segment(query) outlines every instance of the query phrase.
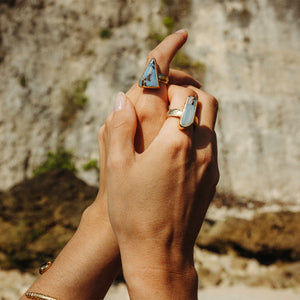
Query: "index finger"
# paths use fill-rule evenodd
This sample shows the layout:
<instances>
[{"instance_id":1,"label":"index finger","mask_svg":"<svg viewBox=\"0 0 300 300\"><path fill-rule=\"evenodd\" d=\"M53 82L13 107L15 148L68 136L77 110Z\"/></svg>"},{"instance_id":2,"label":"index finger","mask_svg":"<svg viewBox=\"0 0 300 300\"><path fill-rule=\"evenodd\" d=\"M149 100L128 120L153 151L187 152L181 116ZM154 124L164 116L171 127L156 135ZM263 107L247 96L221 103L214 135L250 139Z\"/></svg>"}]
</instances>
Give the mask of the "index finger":
<instances>
[{"instance_id":1,"label":"index finger","mask_svg":"<svg viewBox=\"0 0 300 300\"><path fill-rule=\"evenodd\" d=\"M177 51L183 46L187 39L188 35L187 31L183 29L176 32L168 36L157 46L152 50L149 53L147 57L146 66L147 66L152 58L155 58L158 66L159 68L160 73L167 75L169 74L169 65Z\"/></svg>"}]
</instances>

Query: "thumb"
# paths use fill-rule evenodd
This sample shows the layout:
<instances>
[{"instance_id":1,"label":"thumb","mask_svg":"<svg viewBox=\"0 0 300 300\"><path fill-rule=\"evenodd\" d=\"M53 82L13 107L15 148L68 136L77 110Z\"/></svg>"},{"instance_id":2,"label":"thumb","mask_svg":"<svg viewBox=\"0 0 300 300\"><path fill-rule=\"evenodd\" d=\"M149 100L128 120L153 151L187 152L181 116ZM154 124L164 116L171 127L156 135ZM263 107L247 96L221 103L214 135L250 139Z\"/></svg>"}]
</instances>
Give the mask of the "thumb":
<instances>
[{"instance_id":1,"label":"thumb","mask_svg":"<svg viewBox=\"0 0 300 300\"><path fill-rule=\"evenodd\" d=\"M121 163L122 161L126 163L133 158L135 152L134 143L134 139L136 131L137 123L137 118L135 110L132 104L126 97L124 93L120 92L117 96L115 100L114 107L114 111L111 119L108 124L109 140L109 150L108 152L110 160Z\"/></svg>"}]
</instances>

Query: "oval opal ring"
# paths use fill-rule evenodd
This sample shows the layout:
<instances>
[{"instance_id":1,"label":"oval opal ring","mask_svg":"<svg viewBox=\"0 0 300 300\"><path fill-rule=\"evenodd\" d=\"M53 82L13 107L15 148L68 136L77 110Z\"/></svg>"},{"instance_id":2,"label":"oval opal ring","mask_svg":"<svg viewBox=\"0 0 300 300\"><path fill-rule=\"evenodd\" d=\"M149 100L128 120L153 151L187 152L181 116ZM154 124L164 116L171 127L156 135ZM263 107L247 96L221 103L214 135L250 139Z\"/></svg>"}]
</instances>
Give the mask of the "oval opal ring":
<instances>
[{"instance_id":1,"label":"oval opal ring","mask_svg":"<svg viewBox=\"0 0 300 300\"><path fill-rule=\"evenodd\" d=\"M197 98L193 96L189 96L182 111L181 110L176 108L174 109L170 109L167 114L167 118L172 117L176 117L180 119L179 122L179 129L183 130L184 129L194 124L194 125L198 125L199 121L198 117L196 116L197 102L198 102Z\"/></svg>"}]
</instances>

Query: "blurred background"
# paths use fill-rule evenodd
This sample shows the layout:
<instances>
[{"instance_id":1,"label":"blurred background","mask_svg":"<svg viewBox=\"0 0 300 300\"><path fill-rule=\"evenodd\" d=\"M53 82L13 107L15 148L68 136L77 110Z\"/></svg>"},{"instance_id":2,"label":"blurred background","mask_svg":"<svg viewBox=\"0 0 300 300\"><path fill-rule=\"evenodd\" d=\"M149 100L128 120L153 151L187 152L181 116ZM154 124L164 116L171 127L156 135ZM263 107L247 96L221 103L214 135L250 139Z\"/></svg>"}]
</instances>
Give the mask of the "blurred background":
<instances>
[{"instance_id":1,"label":"blurred background","mask_svg":"<svg viewBox=\"0 0 300 300\"><path fill-rule=\"evenodd\" d=\"M250 297L267 297L265 293L272 293L272 299L296 299L300 292L300 42L300 0L143 0L0 0L0 300L16 299L37 275L36 268L47 259L53 259L73 234L84 208L92 202L96 194L99 177L97 131L113 108L113 100L118 91L127 91L139 78L143 71L147 53L168 34L182 28L188 29L189 39L174 59L172 66L187 71L203 83L203 89L217 98L220 106L217 124L221 178L215 198L209 210L195 247L195 259L202 299L211 292L207 299L223 299L218 292L222 288L227 291L223 294L253 292ZM124 285L113 286L114 299L127 299Z\"/></svg>"}]
</instances>

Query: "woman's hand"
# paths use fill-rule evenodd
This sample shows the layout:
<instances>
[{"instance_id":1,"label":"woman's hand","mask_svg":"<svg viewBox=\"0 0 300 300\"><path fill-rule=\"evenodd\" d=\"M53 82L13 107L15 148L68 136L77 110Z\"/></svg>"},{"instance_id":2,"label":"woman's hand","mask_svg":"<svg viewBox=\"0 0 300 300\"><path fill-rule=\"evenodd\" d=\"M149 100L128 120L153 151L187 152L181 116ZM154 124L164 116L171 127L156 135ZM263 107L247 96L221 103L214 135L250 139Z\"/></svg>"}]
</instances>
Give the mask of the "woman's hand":
<instances>
[{"instance_id":1,"label":"woman's hand","mask_svg":"<svg viewBox=\"0 0 300 300\"><path fill-rule=\"evenodd\" d=\"M165 120L165 117L168 110L169 103L167 91L167 85L161 83L159 89L146 89L140 88L136 83L126 94L127 98L131 101L135 108L137 116L137 127L135 139L135 148L138 153L143 152L157 135L161 128ZM146 67L151 59L155 57L160 73L169 76L169 84L184 85L192 85L199 89L201 84L188 74L182 71L169 69L169 65L177 51L181 48L186 41L188 36L187 31L182 30L166 37L156 48L149 52L146 62Z\"/></svg>"},{"instance_id":2,"label":"woman's hand","mask_svg":"<svg viewBox=\"0 0 300 300\"><path fill-rule=\"evenodd\" d=\"M98 138L100 157L100 181L99 192L93 204L84 211L80 225L74 236L62 251L48 271L44 274L30 287L29 291L40 292L62 299L86 299L103 298L107 290L121 267L119 247L108 216L107 199L107 171L106 162L108 153L106 127L99 129ZM165 120L165 116L168 108L167 86L163 84L158 90L147 91L135 85L127 92L127 97L136 108L134 115L137 123L137 131L135 139L135 146L138 152L143 152L153 140L158 133ZM200 87L199 83L187 74L181 71L169 70L169 63L176 52L184 43L187 38L187 31L182 31L169 36L156 48L149 53L149 59L155 57L160 68L160 72L169 76L171 83L182 85L190 84L196 87ZM108 118L107 123L110 123L113 113ZM27 299L24 295L21 299ZM120 94L121 99L124 94Z\"/></svg>"},{"instance_id":3,"label":"woman's hand","mask_svg":"<svg viewBox=\"0 0 300 300\"><path fill-rule=\"evenodd\" d=\"M123 99L122 109L115 111L106 124L105 134L107 142L107 168L108 206L111 223L120 247L123 270L131 298L136 299L150 299L152 294L153 299L195 299L197 292L197 279L193 264L193 247L209 204L214 194L219 175L217 163L216 139L214 131L217 109L217 102L213 97L191 86L187 88L171 85L167 91L170 102L170 108L182 108L188 96L196 96L199 100L197 115L200 121L199 126L192 126L183 131L178 129L178 119L170 117L165 121L158 135L144 152L140 154L135 151L134 140L138 121L134 107L128 99Z\"/></svg>"},{"instance_id":4,"label":"woman's hand","mask_svg":"<svg viewBox=\"0 0 300 300\"><path fill-rule=\"evenodd\" d=\"M167 85L161 84L160 88L148 90L140 87L136 82L126 94L126 98L133 104L137 118L137 126L135 136L135 150L139 153L143 152L150 144L157 135L165 121L166 114L168 110L169 104ZM169 65L176 53L187 40L187 31L181 30L166 37L156 48L149 52L146 62L146 67L151 58L155 58L159 67L161 73L169 76L169 80L170 84L182 85L189 85L199 89L202 85L188 74L179 70L169 69ZM106 202L107 196L106 185L106 164L107 156L105 134L105 127L104 125L99 129L98 136L98 141L100 161L100 177L99 192L96 203L97 205L101 198ZM119 93L116 100L114 109L117 111L122 108L122 103L123 93ZM113 114L111 113L106 120L106 123L110 122Z\"/></svg>"}]
</instances>

